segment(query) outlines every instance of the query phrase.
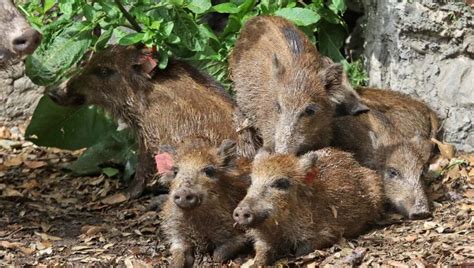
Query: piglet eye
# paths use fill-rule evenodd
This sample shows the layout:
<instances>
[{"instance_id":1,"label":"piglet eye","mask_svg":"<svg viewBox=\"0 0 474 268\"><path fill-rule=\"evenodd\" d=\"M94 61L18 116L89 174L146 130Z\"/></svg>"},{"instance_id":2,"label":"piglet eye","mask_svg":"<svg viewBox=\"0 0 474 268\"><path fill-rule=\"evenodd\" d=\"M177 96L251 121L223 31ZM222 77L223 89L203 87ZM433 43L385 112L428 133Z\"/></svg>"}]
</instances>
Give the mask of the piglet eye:
<instances>
[{"instance_id":1,"label":"piglet eye","mask_svg":"<svg viewBox=\"0 0 474 268\"><path fill-rule=\"evenodd\" d=\"M102 66L100 67L99 67L94 70L94 74L99 77L104 79L110 77L115 71L107 67Z\"/></svg>"},{"instance_id":2,"label":"piglet eye","mask_svg":"<svg viewBox=\"0 0 474 268\"><path fill-rule=\"evenodd\" d=\"M387 167L386 173L386 177L387 177L391 179L392 179L396 178L400 176L400 173L397 169L390 167L388 169Z\"/></svg>"},{"instance_id":3,"label":"piglet eye","mask_svg":"<svg viewBox=\"0 0 474 268\"><path fill-rule=\"evenodd\" d=\"M211 177L215 175L216 171L215 167L213 166L207 166L205 167L204 167L202 171L208 176Z\"/></svg>"},{"instance_id":4,"label":"piglet eye","mask_svg":"<svg viewBox=\"0 0 474 268\"><path fill-rule=\"evenodd\" d=\"M179 168L175 166L171 168L171 170L174 176L178 176L177 175L179 171Z\"/></svg>"},{"instance_id":5,"label":"piglet eye","mask_svg":"<svg viewBox=\"0 0 474 268\"><path fill-rule=\"evenodd\" d=\"M280 190L285 190L289 189L291 185L290 181L286 178L280 178L271 184L271 187Z\"/></svg>"},{"instance_id":6,"label":"piglet eye","mask_svg":"<svg viewBox=\"0 0 474 268\"><path fill-rule=\"evenodd\" d=\"M300 115L304 116L308 116L307 117L315 115L316 111L318 110L318 106L315 104L311 104L306 107L305 108L302 114Z\"/></svg>"}]
</instances>

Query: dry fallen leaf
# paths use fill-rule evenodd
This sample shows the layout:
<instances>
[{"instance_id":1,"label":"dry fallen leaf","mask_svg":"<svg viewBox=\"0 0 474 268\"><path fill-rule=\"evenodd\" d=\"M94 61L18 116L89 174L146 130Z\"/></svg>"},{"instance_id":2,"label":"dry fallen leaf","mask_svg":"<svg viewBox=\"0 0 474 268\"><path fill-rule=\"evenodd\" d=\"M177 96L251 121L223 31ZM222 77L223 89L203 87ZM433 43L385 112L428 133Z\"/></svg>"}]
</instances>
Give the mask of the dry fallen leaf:
<instances>
[{"instance_id":1,"label":"dry fallen leaf","mask_svg":"<svg viewBox=\"0 0 474 268\"><path fill-rule=\"evenodd\" d=\"M104 204L111 205L121 203L129 199L127 197L125 194L121 193L116 193L116 194L109 196L108 196L100 201Z\"/></svg>"},{"instance_id":2,"label":"dry fallen leaf","mask_svg":"<svg viewBox=\"0 0 474 268\"><path fill-rule=\"evenodd\" d=\"M41 233L35 232L35 236L36 235L40 236L43 241L58 241L62 240L62 238L46 234L47 233Z\"/></svg>"},{"instance_id":3,"label":"dry fallen leaf","mask_svg":"<svg viewBox=\"0 0 474 268\"><path fill-rule=\"evenodd\" d=\"M7 187L7 188L3 190L2 196L5 197L23 197L23 194L20 192L14 189Z\"/></svg>"},{"instance_id":4,"label":"dry fallen leaf","mask_svg":"<svg viewBox=\"0 0 474 268\"><path fill-rule=\"evenodd\" d=\"M454 145L442 142L434 138L432 138L431 141L435 143L437 146L442 156L446 158L451 159L454 157L455 153L455 149Z\"/></svg>"},{"instance_id":5,"label":"dry fallen leaf","mask_svg":"<svg viewBox=\"0 0 474 268\"><path fill-rule=\"evenodd\" d=\"M22 243L18 242L1 241L0 242L0 247L7 249L15 249L25 246Z\"/></svg>"},{"instance_id":6,"label":"dry fallen leaf","mask_svg":"<svg viewBox=\"0 0 474 268\"><path fill-rule=\"evenodd\" d=\"M10 158L5 161L4 165L8 167L13 167L21 165L23 162L23 158L20 156L15 156L17 157Z\"/></svg>"},{"instance_id":7,"label":"dry fallen leaf","mask_svg":"<svg viewBox=\"0 0 474 268\"><path fill-rule=\"evenodd\" d=\"M47 165L47 163L43 161L24 161L24 163L28 168L33 169L37 169Z\"/></svg>"}]
</instances>

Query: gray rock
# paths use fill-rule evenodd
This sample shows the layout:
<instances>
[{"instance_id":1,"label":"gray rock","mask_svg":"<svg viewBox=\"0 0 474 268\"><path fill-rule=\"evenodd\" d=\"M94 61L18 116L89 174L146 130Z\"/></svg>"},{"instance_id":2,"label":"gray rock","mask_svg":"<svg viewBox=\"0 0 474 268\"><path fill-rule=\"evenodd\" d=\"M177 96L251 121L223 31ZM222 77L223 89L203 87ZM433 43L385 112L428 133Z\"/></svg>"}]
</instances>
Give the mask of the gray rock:
<instances>
[{"instance_id":1,"label":"gray rock","mask_svg":"<svg viewBox=\"0 0 474 268\"><path fill-rule=\"evenodd\" d=\"M444 139L448 142L455 144L459 150L474 152L474 13L463 1L456 3L448 1L418 1L362 0L364 7L363 39L365 40L363 51L365 63L369 76L369 84L372 86L400 91L411 95L428 103L438 114L443 119Z\"/></svg>"}]
</instances>

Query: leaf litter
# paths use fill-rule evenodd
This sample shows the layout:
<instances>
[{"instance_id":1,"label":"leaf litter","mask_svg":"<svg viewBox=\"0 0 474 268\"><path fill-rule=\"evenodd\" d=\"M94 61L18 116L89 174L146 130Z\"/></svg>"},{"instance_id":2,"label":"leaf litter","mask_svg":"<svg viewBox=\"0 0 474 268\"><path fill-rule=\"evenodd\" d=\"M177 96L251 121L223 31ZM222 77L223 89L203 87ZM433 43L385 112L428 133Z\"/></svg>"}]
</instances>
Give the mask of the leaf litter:
<instances>
[{"instance_id":1,"label":"leaf litter","mask_svg":"<svg viewBox=\"0 0 474 268\"><path fill-rule=\"evenodd\" d=\"M14 135L7 127L0 127L0 144L15 144L15 146L0 146L0 239L0 266L11 265L20 266L35 265L61 266L72 265L138 267L149 267L169 264L169 251L159 230L160 220L157 210L151 210L153 197L149 196L130 201L120 192L126 188L126 183L103 175L92 177L75 177L63 171L64 165L76 159L80 153L40 147L24 141L20 135ZM425 178L433 209L433 216L428 220L409 221L396 214L389 214L368 232L355 239L342 239L330 248L315 251L307 255L295 258L291 256L278 262L280 266L301 267L431 267L443 265L459 265L472 268L474 261L474 154L454 154L448 143L440 143L443 154L434 159ZM249 267L252 263L250 256L242 256L224 265L231 267ZM211 264L209 256L197 256L196 260L200 265Z\"/></svg>"}]
</instances>

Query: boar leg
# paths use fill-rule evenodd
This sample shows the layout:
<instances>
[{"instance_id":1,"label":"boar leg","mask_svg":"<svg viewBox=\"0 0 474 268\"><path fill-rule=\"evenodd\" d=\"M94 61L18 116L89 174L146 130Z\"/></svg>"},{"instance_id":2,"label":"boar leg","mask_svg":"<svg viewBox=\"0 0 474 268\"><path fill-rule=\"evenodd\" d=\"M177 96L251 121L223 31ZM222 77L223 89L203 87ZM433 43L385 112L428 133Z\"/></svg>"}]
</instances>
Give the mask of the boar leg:
<instances>
[{"instance_id":1,"label":"boar leg","mask_svg":"<svg viewBox=\"0 0 474 268\"><path fill-rule=\"evenodd\" d=\"M299 243L296 248L295 254L296 256L300 256L305 255L312 252L313 250L313 244L309 241L305 241L300 243Z\"/></svg>"},{"instance_id":2,"label":"boar leg","mask_svg":"<svg viewBox=\"0 0 474 268\"><path fill-rule=\"evenodd\" d=\"M248 240L245 238L236 238L234 239L230 239L226 242L220 245L214 250L213 255L213 260L216 262L223 262L231 259L241 252L245 250L249 244Z\"/></svg>"},{"instance_id":3,"label":"boar leg","mask_svg":"<svg viewBox=\"0 0 474 268\"><path fill-rule=\"evenodd\" d=\"M172 244L170 248L170 251L172 255L171 267L192 267L194 262L194 259L192 246L185 242L184 240L180 239L172 239Z\"/></svg>"},{"instance_id":4,"label":"boar leg","mask_svg":"<svg viewBox=\"0 0 474 268\"><path fill-rule=\"evenodd\" d=\"M271 265L276 259L274 254L272 253L274 249L267 243L266 242L257 240L255 243L255 250L256 252L253 266L257 267L258 266L262 266Z\"/></svg>"},{"instance_id":5,"label":"boar leg","mask_svg":"<svg viewBox=\"0 0 474 268\"><path fill-rule=\"evenodd\" d=\"M138 158L138 163L136 168L136 172L133 180L130 186L128 187L127 192L130 199L134 199L142 195L145 189L146 185L147 178L153 176L153 171L155 170L153 158L153 153L146 150L142 150L140 147Z\"/></svg>"}]
</instances>

